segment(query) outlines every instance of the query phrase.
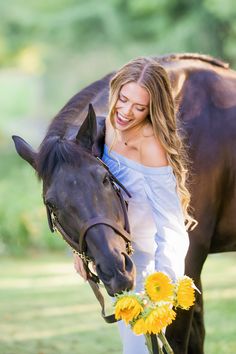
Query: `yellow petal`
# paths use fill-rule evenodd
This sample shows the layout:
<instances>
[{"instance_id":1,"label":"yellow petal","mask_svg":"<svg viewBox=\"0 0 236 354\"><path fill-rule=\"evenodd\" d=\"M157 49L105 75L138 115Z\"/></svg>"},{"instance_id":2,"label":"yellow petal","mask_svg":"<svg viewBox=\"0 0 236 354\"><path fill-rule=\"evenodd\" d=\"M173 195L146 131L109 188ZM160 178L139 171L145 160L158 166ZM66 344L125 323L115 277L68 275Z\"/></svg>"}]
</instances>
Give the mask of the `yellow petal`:
<instances>
[{"instance_id":1,"label":"yellow petal","mask_svg":"<svg viewBox=\"0 0 236 354\"><path fill-rule=\"evenodd\" d=\"M147 277L145 283L145 289L147 294L152 301L170 301L172 298L174 294L174 286L171 282L171 280L165 273L159 272L155 272Z\"/></svg>"},{"instance_id":2,"label":"yellow petal","mask_svg":"<svg viewBox=\"0 0 236 354\"><path fill-rule=\"evenodd\" d=\"M194 284L191 278L185 276L179 280L176 285L176 299L175 306L184 309L189 309L189 307L193 305L195 301Z\"/></svg>"}]
</instances>

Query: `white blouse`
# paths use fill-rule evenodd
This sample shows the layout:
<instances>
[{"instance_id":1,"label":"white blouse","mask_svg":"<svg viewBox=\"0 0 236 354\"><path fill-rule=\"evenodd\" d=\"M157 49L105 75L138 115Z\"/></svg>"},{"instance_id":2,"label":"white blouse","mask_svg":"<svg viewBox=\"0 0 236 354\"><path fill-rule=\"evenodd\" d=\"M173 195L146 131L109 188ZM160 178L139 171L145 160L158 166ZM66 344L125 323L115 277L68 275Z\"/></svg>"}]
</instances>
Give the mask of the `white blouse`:
<instances>
[{"instance_id":1,"label":"white blouse","mask_svg":"<svg viewBox=\"0 0 236 354\"><path fill-rule=\"evenodd\" d=\"M121 183L125 186L132 196L129 200L128 215L130 223L132 240L132 244L134 251L132 258L136 267L136 283L135 290L139 291L143 290L144 277L156 270L164 272L174 280L184 274L184 264L185 258L189 245L189 240L188 235L185 229L184 218L181 205L176 189L176 180L171 166L159 167L148 167L127 158L113 151L109 153L108 147L105 144L104 149L103 160L108 166L110 170ZM118 324L123 346L123 354L148 354L144 336L136 336L124 322L120 321Z\"/></svg>"},{"instance_id":2,"label":"white blouse","mask_svg":"<svg viewBox=\"0 0 236 354\"><path fill-rule=\"evenodd\" d=\"M142 287L143 278L153 270L165 272L175 281L178 277L184 275L184 264L185 258L189 245L189 238L184 225L184 218L180 201L176 189L176 180L171 166L157 167L148 167L127 158L113 151L109 152L107 145L104 148L103 160L108 166L110 170L127 189L131 195L129 202L128 214L131 228L132 244L135 253L132 257L137 269L137 291Z\"/></svg>"}]
</instances>

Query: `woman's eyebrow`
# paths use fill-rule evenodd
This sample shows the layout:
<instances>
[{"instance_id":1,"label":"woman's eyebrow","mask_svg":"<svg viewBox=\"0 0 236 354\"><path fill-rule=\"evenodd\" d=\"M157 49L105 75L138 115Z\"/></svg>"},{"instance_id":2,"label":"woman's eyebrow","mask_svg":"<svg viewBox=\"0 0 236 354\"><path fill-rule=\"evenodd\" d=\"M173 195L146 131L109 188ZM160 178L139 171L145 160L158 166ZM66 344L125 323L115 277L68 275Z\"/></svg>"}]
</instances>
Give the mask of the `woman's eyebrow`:
<instances>
[{"instance_id":1,"label":"woman's eyebrow","mask_svg":"<svg viewBox=\"0 0 236 354\"><path fill-rule=\"evenodd\" d=\"M146 107L148 107L148 105L143 104L135 102L135 104ZM126 99L130 99L129 98L125 96L125 95L120 92L120 95Z\"/></svg>"}]
</instances>

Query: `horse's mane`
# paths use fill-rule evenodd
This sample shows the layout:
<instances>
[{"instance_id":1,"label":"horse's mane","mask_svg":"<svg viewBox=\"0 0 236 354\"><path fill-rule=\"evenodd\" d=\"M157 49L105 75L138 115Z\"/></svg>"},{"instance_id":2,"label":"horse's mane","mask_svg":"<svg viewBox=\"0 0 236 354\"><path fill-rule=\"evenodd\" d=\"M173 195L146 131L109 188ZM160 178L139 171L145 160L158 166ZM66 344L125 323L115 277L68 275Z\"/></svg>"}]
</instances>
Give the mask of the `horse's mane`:
<instances>
[{"instance_id":1,"label":"horse's mane","mask_svg":"<svg viewBox=\"0 0 236 354\"><path fill-rule=\"evenodd\" d=\"M58 136L51 136L46 139L44 139L44 143L42 144L38 154L36 163L37 167L37 173L39 178L44 180L46 179L50 179L56 167L58 169L65 163L72 165L77 165L79 164L81 149L78 144L73 141L63 139Z\"/></svg>"},{"instance_id":2,"label":"horse's mane","mask_svg":"<svg viewBox=\"0 0 236 354\"><path fill-rule=\"evenodd\" d=\"M170 54L158 57L154 57L164 62L167 62L181 60L199 60L216 66L221 67L228 69L229 68L229 64L219 59L213 57L209 55L205 55L196 53L173 53L175 54Z\"/></svg>"}]
</instances>

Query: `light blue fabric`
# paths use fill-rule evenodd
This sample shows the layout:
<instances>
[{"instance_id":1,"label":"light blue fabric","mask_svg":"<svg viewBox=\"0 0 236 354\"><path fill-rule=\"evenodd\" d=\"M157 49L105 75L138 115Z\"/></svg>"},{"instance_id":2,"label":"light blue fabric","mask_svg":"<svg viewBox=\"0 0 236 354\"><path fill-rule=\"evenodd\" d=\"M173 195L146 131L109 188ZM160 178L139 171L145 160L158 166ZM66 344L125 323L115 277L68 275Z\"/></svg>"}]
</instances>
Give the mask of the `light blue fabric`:
<instances>
[{"instance_id":1,"label":"light blue fabric","mask_svg":"<svg viewBox=\"0 0 236 354\"><path fill-rule=\"evenodd\" d=\"M189 244L189 240L188 235L185 229L184 220L181 204L176 189L176 180L171 166L157 167L148 167L127 158L113 151L110 152L106 144L104 148L103 160L108 166L110 170L127 189L132 196L129 200L129 205L128 214L131 228L132 242L134 253L132 257L136 267L136 291L141 291L143 288L143 279L150 273L154 271L161 271L167 274L174 280L183 275L184 275L184 262ZM136 337L123 323L119 324L123 345L123 354L144 354L148 353L143 338Z\"/></svg>"}]
</instances>

